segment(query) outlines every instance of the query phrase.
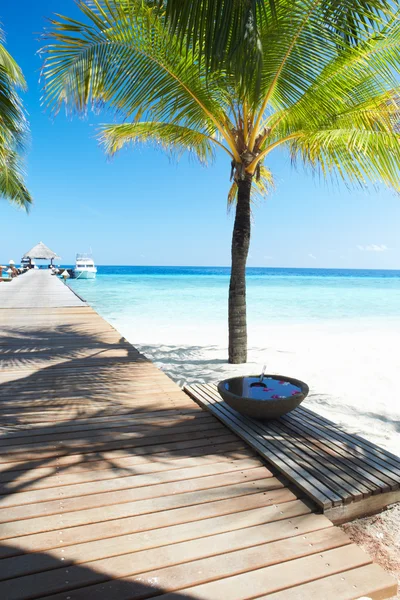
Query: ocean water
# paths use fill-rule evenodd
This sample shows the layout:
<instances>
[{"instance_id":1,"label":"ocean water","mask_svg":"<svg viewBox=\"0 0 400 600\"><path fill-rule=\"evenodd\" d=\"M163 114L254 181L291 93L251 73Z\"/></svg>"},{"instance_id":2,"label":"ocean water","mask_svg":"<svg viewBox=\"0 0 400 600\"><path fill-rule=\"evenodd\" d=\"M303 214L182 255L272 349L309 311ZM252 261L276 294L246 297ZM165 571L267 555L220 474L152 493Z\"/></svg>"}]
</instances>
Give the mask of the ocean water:
<instances>
[{"instance_id":1,"label":"ocean water","mask_svg":"<svg viewBox=\"0 0 400 600\"><path fill-rule=\"evenodd\" d=\"M248 315L250 327L257 327L257 323L271 322L276 323L303 323L309 321L396 318L400 316L400 271L248 268L247 287ZM153 332L153 322L160 326L178 323L187 326L205 326L226 319L229 272L228 268L180 267L100 267L96 280L71 280L70 285L100 312L113 320L123 313L134 321L147 318L147 332Z\"/></svg>"},{"instance_id":2,"label":"ocean water","mask_svg":"<svg viewBox=\"0 0 400 600\"><path fill-rule=\"evenodd\" d=\"M237 366L227 364L227 307L229 276L229 268L185 267L153 267L99 266L96 280L70 280L69 284L128 339L179 383L198 381L214 381L241 373L258 373L264 363L269 372L291 375L304 380L310 385L309 406L400 454L400 401L396 400L397 379L400 369L400 271L248 268L247 277L249 363Z\"/></svg>"}]
</instances>

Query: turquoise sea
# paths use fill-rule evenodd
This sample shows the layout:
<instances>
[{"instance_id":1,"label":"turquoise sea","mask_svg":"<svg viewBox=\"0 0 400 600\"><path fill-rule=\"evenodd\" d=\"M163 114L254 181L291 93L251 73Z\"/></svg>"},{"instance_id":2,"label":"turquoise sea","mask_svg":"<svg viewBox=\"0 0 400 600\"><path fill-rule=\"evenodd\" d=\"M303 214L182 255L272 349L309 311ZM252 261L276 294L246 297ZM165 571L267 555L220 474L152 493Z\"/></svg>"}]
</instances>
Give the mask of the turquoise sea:
<instances>
[{"instance_id":1,"label":"turquoise sea","mask_svg":"<svg viewBox=\"0 0 400 600\"><path fill-rule=\"evenodd\" d=\"M303 322L311 320L354 319L366 318L370 319L400 317L400 271L307 269L250 268L247 274L249 323L255 324L266 320L276 322ZM97 280L71 280L70 285L102 314L114 316L119 312L129 311L130 317L160 321L173 321L202 324L216 322L226 318L229 277L229 268L203 267L155 267L99 266Z\"/></svg>"}]
</instances>

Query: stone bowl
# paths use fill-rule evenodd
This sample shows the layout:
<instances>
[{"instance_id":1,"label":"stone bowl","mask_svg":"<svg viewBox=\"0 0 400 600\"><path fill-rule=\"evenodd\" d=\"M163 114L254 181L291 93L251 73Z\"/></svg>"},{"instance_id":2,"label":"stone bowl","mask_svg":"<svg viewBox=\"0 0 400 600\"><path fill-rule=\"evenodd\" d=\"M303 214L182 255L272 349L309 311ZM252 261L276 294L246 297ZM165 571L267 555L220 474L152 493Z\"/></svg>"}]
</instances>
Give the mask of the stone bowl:
<instances>
[{"instance_id":1,"label":"stone bowl","mask_svg":"<svg viewBox=\"0 0 400 600\"><path fill-rule=\"evenodd\" d=\"M218 385L218 391L222 398L230 407L243 414L261 420L275 419L295 409L308 395L309 387L302 381L289 377L277 375L265 375L263 381L264 386L257 385L261 376L236 377L221 381Z\"/></svg>"}]
</instances>

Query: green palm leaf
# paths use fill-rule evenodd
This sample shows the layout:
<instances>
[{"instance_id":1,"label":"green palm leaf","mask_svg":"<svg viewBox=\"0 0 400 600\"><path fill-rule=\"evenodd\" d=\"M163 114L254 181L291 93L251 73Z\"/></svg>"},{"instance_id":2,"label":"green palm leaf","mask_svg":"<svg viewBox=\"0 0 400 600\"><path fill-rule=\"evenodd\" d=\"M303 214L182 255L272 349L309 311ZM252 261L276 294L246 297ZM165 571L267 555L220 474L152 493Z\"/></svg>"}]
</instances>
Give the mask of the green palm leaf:
<instances>
[{"instance_id":1,"label":"green palm leaf","mask_svg":"<svg viewBox=\"0 0 400 600\"><path fill-rule=\"evenodd\" d=\"M24 150L28 128L21 100L18 95L17 88L25 88L25 82L21 70L2 44L3 38L0 31L0 196L23 208L28 209L32 201L31 197L24 183L24 178L22 154Z\"/></svg>"},{"instance_id":2,"label":"green palm leaf","mask_svg":"<svg viewBox=\"0 0 400 600\"><path fill-rule=\"evenodd\" d=\"M207 136L203 133L184 126L167 123L150 121L150 122L127 123L114 125L106 125L102 127L102 133L100 139L107 153L113 155L127 144L144 143L151 143L153 146L162 148L164 151L171 152L179 157L182 153L187 152L197 157L200 162L206 165L214 159L214 150L213 146L216 140Z\"/></svg>"},{"instance_id":3,"label":"green palm leaf","mask_svg":"<svg viewBox=\"0 0 400 600\"><path fill-rule=\"evenodd\" d=\"M18 154L12 152L6 153L0 151L0 195L16 206L25 209L28 213L31 203L32 205L32 199L24 181L25 175L22 167L20 158Z\"/></svg>"},{"instance_id":4,"label":"green palm leaf","mask_svg":"<svg viewBox=\"0 0 400 600\"><path fill-rule=\"evenodd\" d=\"M276 40L275 34L277 22L282 27L282 16L294 17L292 12L300 3L290 0L192 0L188 2L181 0L159 0L159 4L165 12L168 26L178 37L181 43L189 53L194 47L201 53L209 70L222 68L233 72L242 79L242 86L248 92L253 89L259 91L263 67L270 68L266 54ZM324 0L320 3L319 20L325 31L329 31L338 37L337 43L344 41L349 44L356 45L363 39L365 34L381 24L386 15L390 13L393 6L390 0ZM281 43L296 30L296 18L288 24L286 36L282 30L280 37Z\"/></svg>"},{"instance_id":5,"label":"green palm leaf","mask_svg":"<svg viewBox=\"0 0 400 600\"><path fill-rule=\"evenodd\" d=\"M70 111L85 112L90 105L99 106L105 104L127 117L139 118L144 114L156 121L174 121L191 128L203 128L207 134L212 136L217 132L228 138L223 127L229 105L229 93L218 84L218 76L209 76L213 85L207 88L205 70L201 77L197 66L192 60L188 61L180 51L177 42L163 27L154 10L133 0L125 2L93 0L90 8L83 2L78 2L89 23L78 23L67 18L53 23L54 29L51 38L58 43L46 47L47 57L43 73L46 81L47 104L57 111L63 105Z\"/></svg>"}]
</instances>

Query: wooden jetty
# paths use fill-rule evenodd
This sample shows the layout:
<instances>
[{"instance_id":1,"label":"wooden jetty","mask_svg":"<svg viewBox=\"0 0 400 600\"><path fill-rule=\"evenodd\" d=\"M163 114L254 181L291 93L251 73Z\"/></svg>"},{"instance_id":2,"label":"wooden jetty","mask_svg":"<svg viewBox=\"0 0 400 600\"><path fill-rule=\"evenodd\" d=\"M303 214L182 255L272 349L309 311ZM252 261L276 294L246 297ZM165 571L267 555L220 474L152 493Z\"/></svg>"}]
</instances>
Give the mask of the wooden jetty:
<instances>
[{"instance_id":1,"label":"wooden jetty","mask_svg":"<svg viewBox=\"0 0 400 600\"><path fill-rule=\"evenodd\" d=\"M156 597L160 600L314 600L384 599L396 594L396 582L378 566L317 508L300 489L294 488L247 445L210 413L204 410L124 339L117 331L48 271L32 271L0 290L0 598L7 600L57 600L136 600Z\"/></svg>"}]
</instances>

